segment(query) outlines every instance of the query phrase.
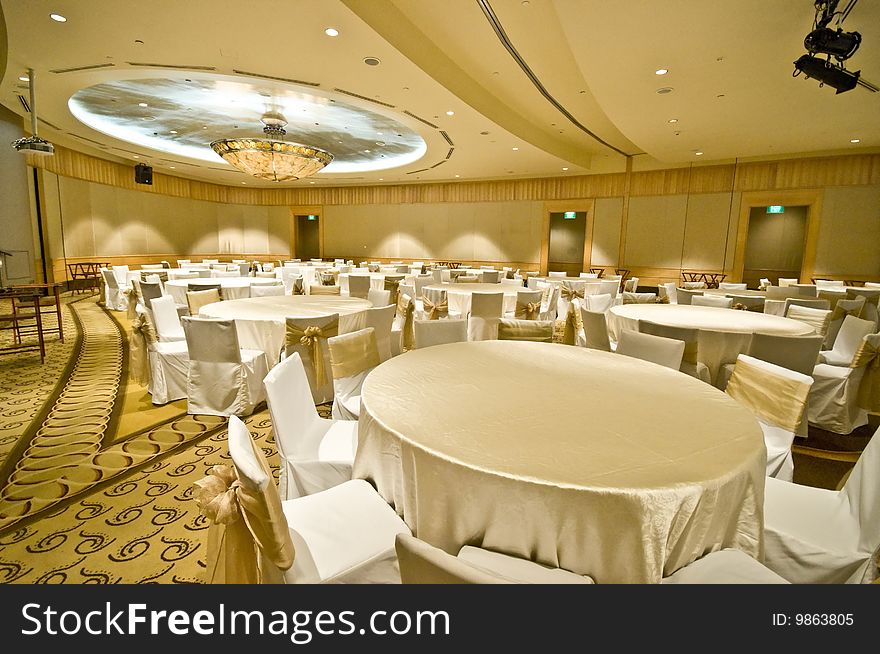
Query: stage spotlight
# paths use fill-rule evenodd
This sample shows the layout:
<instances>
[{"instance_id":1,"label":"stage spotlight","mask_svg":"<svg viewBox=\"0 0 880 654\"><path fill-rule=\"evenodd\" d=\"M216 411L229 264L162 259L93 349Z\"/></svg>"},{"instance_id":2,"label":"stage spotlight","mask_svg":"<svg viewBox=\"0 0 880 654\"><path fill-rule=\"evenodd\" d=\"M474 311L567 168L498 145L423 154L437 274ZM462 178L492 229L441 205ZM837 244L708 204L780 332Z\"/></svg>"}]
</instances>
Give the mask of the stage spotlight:
<instances>
[{"instance_id":1,"label":"stage spotlight","mask_svg":"<svg viewBox=\"0 0 880 654\"><path fill-rule=\"evenodd\" d=\"M804 54L794 63L795 67L794 77L802 73L808 78L816 79L821 84L826 84L836 89L837 94L853 89L858 83L861 71L851 72L826 60L820 59L809 54Z\"/></svg>"},{"instance_id":2,"label":"stage spotlight","mask_svg":"<svg viewBox=\"0 0 880 654\"><path fill-rule=\"evenodd\" d=\"M841 61L848 59L857 51L861 42L861 36L859 32L843 32L840 28L836 31L829 28L820 28L812 31L804 38L804 46L810 54L828 54Z\"/></svg>"}]
</instances>

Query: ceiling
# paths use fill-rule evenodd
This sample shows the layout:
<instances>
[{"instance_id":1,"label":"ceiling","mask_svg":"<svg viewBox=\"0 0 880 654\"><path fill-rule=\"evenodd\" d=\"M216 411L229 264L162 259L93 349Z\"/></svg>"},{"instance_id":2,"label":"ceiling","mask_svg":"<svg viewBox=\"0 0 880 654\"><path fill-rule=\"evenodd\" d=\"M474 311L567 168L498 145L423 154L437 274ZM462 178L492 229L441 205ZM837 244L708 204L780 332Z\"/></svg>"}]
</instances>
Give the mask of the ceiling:
<instances>
[{"instance_id":1,"label":"ceiling","mask_svg":"<svg viewBox=\"0 0 880 654\"><path fill-rule=\"evenodd\" d=\"M601 0L205 0L122 3L117 0L0 0L8 33L8 61L0 88L0 103L27 119L28 84L18 79L33 67L40 135L54 143L125 163L146 162L165 173L225 184L274 185L233 170L208 147L213 139L260 135L260 116L270 104L280 105L288 122L288 139L328 149L336 159L318 175L285 185L343 185L556 176L623 171L630 155L635 170L790 156L880 151L880 95L859 87L838 95L814 80L792 79L793 61L804 52L803 39L812 27L814 8L810 0L714 2L687 0L609 2ZM842 27L862 33L862 45L846 66L880 83L880 3L861 0ZM51 19L50 12L66 16L64 24ZM331 26L340 32L335 38L324 33Z\"/></svg>"}]
</instances>

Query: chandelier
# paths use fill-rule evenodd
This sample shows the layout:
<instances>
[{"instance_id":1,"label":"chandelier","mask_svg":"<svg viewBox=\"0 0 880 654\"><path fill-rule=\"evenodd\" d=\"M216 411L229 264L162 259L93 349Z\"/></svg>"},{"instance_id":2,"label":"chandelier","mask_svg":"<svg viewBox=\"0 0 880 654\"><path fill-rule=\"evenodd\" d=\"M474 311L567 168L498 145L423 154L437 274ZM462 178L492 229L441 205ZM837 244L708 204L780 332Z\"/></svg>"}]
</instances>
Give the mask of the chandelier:
<instances>
[{"instance_id":1,"label":"chandelier","mask_svg":"<svg viewBox=\"0 0 880 654\"><path fill-rule=\"evenodd\" d=\"M247 138L225 139L214 141L210 145L215 152L236 169L258 178L277 182L292 181L313 175L330 163L334 157L331 153L318 148L284 140L286 119L280 112L270 111L262 115L263 130L267 138Z\"/></svg>"}]
</instances>

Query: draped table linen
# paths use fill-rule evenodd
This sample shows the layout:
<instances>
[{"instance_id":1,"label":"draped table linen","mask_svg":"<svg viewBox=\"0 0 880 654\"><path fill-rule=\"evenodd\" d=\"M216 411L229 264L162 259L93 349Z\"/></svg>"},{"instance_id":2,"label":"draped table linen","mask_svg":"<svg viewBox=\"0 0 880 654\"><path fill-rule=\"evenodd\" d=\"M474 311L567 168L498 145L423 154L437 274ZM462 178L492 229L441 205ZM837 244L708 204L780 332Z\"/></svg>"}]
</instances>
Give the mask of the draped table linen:
<instances>
[{"instance_id":1,"label":"draped table linen","mask_svg":"<svg viewBox=\"0 0 880 654\"><path fill-rule=\"evenodd\" d=\"M485 341L434 346L386 361L371 372L362 389L358 447L352 476L370 480L419 538L454 554L464 545L474 545L592 576L598 583L655 583L708 552L724 548L740 549L757 558L762 554L762 512L766 457L761 429L753 416L722 392L681 373L635 359L599 351L542 343L507 341ZM548 429L546 415L564 416Z\"/></svg>"},{"instance_id":2,"label":"draped table linen","mask_svg":"<svg viewBox=\"0 0 880 654\"><path fill-rule=\"evenodd\" d=\"M186 294L187 290L201 290L200 286L213 286L220 285L223 298L227 300L250 298L250 287L256 278L248 277L221 277L217 278L209 278L169 280L164 284L166 291L174 300L176 305L187 305Z\"/></svg>"},{"instance_id":3,"label":"draped table linen","mask_svg":"<svg viewBox=\"0 0 880 654\"><path fill-rule=\"evenodd\" d=\"M287 317L308 318L335 313L339 314L339 333L346 333L364 328L366 324L365 310L372 307L372 303L363 299L337 296L273 296L224 301L207 305L201 308L199 315L203 317L234 319L241 348L262 350L267 355L270 367L276 363L285 343L285 321Z\"/></svg>"},{"instance_id":4,"label":"draped table linen","mask_svg":"<svg viewBox=\"0 0 880 654\"><path fill-rule=\"evenodd\" d=\"M798 336L814 334L813 327L803 322L779 316L755 312L702 306L661 304L629 304L611 307L607 315L609 332L613 340L618 340L623 328L639 332L639 321L644 320L668 326L698 329L698 361L708 367L713 385L717 382L720 368L725 364L735 362L738 354L745 352L752 334L756 332L777 335Z\"/></svg>"},{"instance_id":5,"label":"draped table linen","mask_svg":"<svg viewBox=\"0 0 880 654\"><path fill-rule=\"evenodd\" d=\"M438 291L447 291L448 309L450 313L467 316L471 308L471 301L473 292L490 293L496 293L500 292L504 294L503 305L503 310L505 314L514 312L516 308L517 292L519 287L488 283L472 283L454 284L440 284L426 285L423 290Z\"/></svg>"}]
</instances>

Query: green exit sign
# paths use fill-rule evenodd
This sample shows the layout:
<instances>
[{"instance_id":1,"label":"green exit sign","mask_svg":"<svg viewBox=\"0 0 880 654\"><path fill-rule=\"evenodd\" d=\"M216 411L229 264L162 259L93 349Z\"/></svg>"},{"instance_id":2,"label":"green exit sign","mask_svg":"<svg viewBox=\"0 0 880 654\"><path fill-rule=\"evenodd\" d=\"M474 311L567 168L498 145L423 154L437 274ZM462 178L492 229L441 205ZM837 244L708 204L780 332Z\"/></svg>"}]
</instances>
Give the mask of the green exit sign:
<instances>
[{"instance_id":1,"label":"green exit sign","mask_svg":"<svg viewBox=\"0 0 880 654\"><path fill-rule=\"evenodd\" d=\"M785 207L778 205L774 205L772 206L768 206L766 212L768 214L780 214L784 213Z\"/></svg>"},{"instance_id":2,"label":"green exit sign","mask_svg":"<svg viewBox=\"0 0 880 654\"><path fill-rule=\"evenodd\" d=\"M565 211L563 215L564 219L568 220L572 220L576 219L576 212L572 211Z\"/></svg>"},{"instance_id":3,"label":"green exit sign","mask_svg":"<svg viewBox=\"0 0 880 654\"><path fill-rule=\"evenodd\" d=\"M317 216L315 215L308 215L307 218L308 221L315 221L317 218Z\"/></svg>"}]
</instances>

